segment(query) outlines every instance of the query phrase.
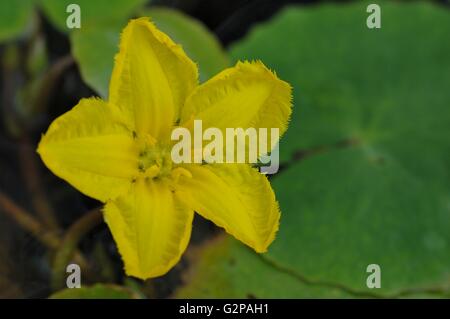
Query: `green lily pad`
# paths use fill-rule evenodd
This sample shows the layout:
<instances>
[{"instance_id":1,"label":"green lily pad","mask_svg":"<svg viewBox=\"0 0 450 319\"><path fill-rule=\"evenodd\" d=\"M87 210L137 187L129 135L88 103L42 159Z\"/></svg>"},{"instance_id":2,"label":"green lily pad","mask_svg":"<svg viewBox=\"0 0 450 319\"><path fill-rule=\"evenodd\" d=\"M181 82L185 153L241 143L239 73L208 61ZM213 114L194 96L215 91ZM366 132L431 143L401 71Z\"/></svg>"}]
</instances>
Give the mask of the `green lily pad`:
<instances>
[{"instance_id":1,"label":"green lily pad","mask_svg":"<svg viewBox=\"0 0 450 319\"><path fill-rule=\"evenodd\" d=\"M279 235L269 252L268 258L298 272L312 280L339 284L360 291L368 290L366 283L368 264L378 264L381 268L381 289L376 289L377 293L394 294L400 291L448 285L450 261L449 210L448 190L433 181L419 178L401 162L387 154L382 162L373 159L371 146L362 145L328 152L310 157L289 168L273 181L273 186L278 196L283 214Z\"/></svg>"},{"instance_id":2,"label":"green lily pad","mask_svg":"<svg viewBox=\"0 0 450 319\"><path fill-rule=\"evenodd\" d=\"M125 22L115 26L91 28L92 29L81 29L71 33L70 38L72 46L72 53L78 63L81 75L84 81L95 90L98 94L104 98L108 97L108 91L109 83L114 63L114 57L118 50L119 40L121 31L126 24Z\"/></svg>"},{"instance_id":3,"label":"green lily pad","mask_svg":"<svg viewBox=\"0 0 450 319\"><path fill-rule=\"evenodd\" d=\"M370 30L366 26L366 4L326 5L311 7L290 7L275 17L270 23L257 27L243 40L233 46L231 52L235 59L260 59L276 71L279 76L294 86L294 111L288 131L280 145L281 158L286 162L295 154L303 156L273 177L272 183L280 203L282 214L280 230L265 259L280 268L318 284L327 284L360 293L372 293L385 296L450 295L450 91L450 41L450 11L428 3L398 3L380 2L382 10L382 28ZM249 272L243 263L231 276L222 272L220 260L216 265L211 264L208 276L202 274L206 267L199 267L197 282L204 278L208 287L216 285L214 277L226 282ZM381 289L369 289L366 285L368 264L378 264L381 268ZM255 268L253 275L269 287L277 283L277 273L264 274ZM188 283L184 289L195 296L199 291ZM244 288L229 292L229 298L241 294ZM295 296L290 289L286 289L282 297ZM219 260L237 252L226 252Z\"/></svg>"},{"instance_id":4,"label":"green lily pad","mask_svg":"<svg viewBox=\"0 0 450 319\"><path fill-rule=\"evenodd\" d=\"M337 288L318 286L308 283L299 278L294 278L289 274L276 270L259 256L253 253L249 248L245 247L235 240L228 236L221 236L214 239L193 251L188 252L188 258L191 263L190 271L184 275L183 279L185 283L175 294L175 298L281 298L288 297L293 298L320 297L347 298L351 295Z\"/></svg>"},{"instance_id":5,"label":"green lily pad","mask_svg":"<svg viewBox=\"0 0 450 319\"><path fill-rule=\"evenodd\" d=\"M139 299L139 296L129 288L124 287L111 284L95 284L95 285L88 287L75 288L71 289L67 288L57 292L51 295L49 299Z\"/></svg>"},{"instance_id":6,"label":"green lily pad","mask_svg":"<svg viewBox=\"0 0 450 319\"><path fill-rule=\"evenodd\" d=\"M30 22L32 12L33 4L33 0L18 0L16 1L0 1L0 42L5 41L17 36L24 30L26 25Z\"/></svg>"},{"instance_id":7,"label":"green lily pad","mask_svg":"<svg viewBox=\"0 0 450 319\"><path fill-rule=\"evenodd\" d=\"M72 29L68 29L66 23L67 17L72 13L67 13L66 11L69 4L76 4L80 6L81 20L81 29L108 25L115 24L116 21L123 21L127 19L148 1L146 0L129 0L125 1L119 0L79 0L75 1L71 0L39 0L42 8L46 15L59 30L63 32L68 32Z\"/></svg>"},{"instance_id":8,"label":"green lily pad","mask_svg":"<svg viewBox=\"0 0 450 319\"><path fill-rule=\"evenodd\" d=\"M410 120L425 116L439 124L439 118L434 114L447 110L448 95L444 94L448 87L449 61L448 57L449 47L448 35L450 20L450 10L427 3L398 3L380 2L382 13L382 29L370 29L366 28L366 4L328 5L309 8L287 9L269 24L256 27L247 38L232 47L231 54L234 59L260 59L276 70L279 76L292 84L294 88L294 105L292 122L286 135L281 141L280 150L283 161L290 159L294 152L333 144L354 138L376 138L388 130L402 130L409 124L409 131L417 137L423 130L412 131L416 120L408 121L407 116ZM434 134L446 140L448 130ZM422 112L424 103L434 109L430 112ZM399 112L390 118L386 112ZM447 126L439 125L435 129L445 130ZM428 156L426 150L418 155ZM394 121L399 119L403 121L399 125ZM424 133L421 142L428 137Z\"/></svg>"},{"instance_id":9,"label":"green lily pad","mask_svg":"<svg viewBox=\"0 0 450 319\"><path fill-rule=\"evenodd\" d=\"M201 79L205 80L211 77L221 70L229 66L227 55L220 46L214 35L194 19L170 9L155 8L143 11L143 15L151 18L160 29L169 35L176 43L180 43L194 61L198 63ZM118 50L120 32L126 26L126 21L106 26L101 26L93 28L84 27L71 33L70 38L72 46L72 52L79 65L83 80L106 99L108 92L109 82L114 62L114 57Z\"/></svg>"},{"instance_id":10,"label":"green lily pad","mask_svg":"<svg viewBox=\"0 0 450 319\"><path fill-rule=\"evenodd\" d=\"M148 1L144 0L133 0L124 2L119 0L101 0L97 1L83 0L75 2L80 6L81 18L81 28L77 29L68 29L66 25L66 20L70 13L66 13L67 6L74 2L69 0L41 0L41 6L46 15L59 30L63 32L70 32L70 39L72 47L72 52L79 65L81 74L86 83L92 87L100 96L105 97L107 96L109 81L114 62L113 60L114 56L118 50L118 44L121 30L126 24L129 18L141 8Z\"/></svg>"}]
</instances>

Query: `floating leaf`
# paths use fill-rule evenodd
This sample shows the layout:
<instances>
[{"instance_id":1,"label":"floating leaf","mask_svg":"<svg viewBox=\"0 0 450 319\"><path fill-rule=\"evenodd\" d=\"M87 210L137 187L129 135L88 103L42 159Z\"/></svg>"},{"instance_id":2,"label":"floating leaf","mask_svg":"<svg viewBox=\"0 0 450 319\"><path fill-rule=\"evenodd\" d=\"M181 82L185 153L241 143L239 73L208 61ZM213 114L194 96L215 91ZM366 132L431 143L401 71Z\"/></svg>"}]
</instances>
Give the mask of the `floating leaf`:
<instances>
[{"instance_id":1,"label":"floating leaf","mask_svg":"<svg viewBox=\"0 0 450 319\"><path fill-rule=\"evenodd\" d=\"M41 0L41 5L45 13L59 30L63 32L73 31L70 35L70 39L72 46L72 52L79 65L81 74L84 80L103 97L107 96L109 81L113 65L113 58L118 49L119 36L122 29L134 13L148 1L145 0L134 0L128 1L112 0L101 0L97 1L83 0L77 1L76 4L80 6L81 20L81 28L71 30L67 28L66 23L67 18L71 13L66 12L67 6L74 2L70 0Z\"/></svg>"},{"instance_id":2,"label":"floating leaf","mask_svg":"<svg viewBox=\"0 0 450 319\"><path fill-rule=\"evenodd\" d=\"M95 285L88 287L75 288L69 289L70 288L64 289L55 293L50 296L51 299L139 299L139 296L132 290L128 288L111 284L95 284Z\"/></svg>"},{"instance_id":3,"label":"floating leaf","mask_svg":"<svg viewBox=\"0 0 450 319\"><path fill-rule=\"evenodd\" d=\"M234 46L231 51L235 59L261 59L275 70L281 78L291 83L294 89L294 113L286 136L281 140L280 151L285 162L297 153L303 157L273 177L273 186L280 202L282 214L280 231L264 260L279 266L267 275L253 274L269 287L278 281L276 270L280 268L313 282L326 283L356 292L406 296L427 294L448 295L450 290L450 92L450 41L450 12L441 7L426 3L382 3L382 29L372 31L366 27L366 4L357 3L341 6L330 4L313 7L292 7L285 10L269 23L253 30L248 37ZM235 276L245 282L248 267L240 262L232 274L221 271L220 266L210 263L208 276L202 274L206 267L198 267L196 283L207 278L201 287L190 283L183 289L194 296L200 294L199 288L217 286L216 277L223 282L234 282ZM366 269L369 264L378 264L381 268L381 289L368 290ZM224 258L239 252L229 251L222 254ZM295 296L288 288L283 297ZM228 291L230 297L240 295L233 291Z\"/></svg>"},{"instance_id":4,"label":"floating leaf","mask_svg":"<svg viewBox=\"0 0 450 319\"><path fill-rule=\"evenodd\" d=\"M108 97L108 91L109 83L114 63L114 57L118 50L118 46L120 33L126 22L122 25L78 30L70 34L70 38L72 46L72 53L79 65L80 71L84 81L94 89L98 94L104 98Z\"/></svg>"},{"instance_id":5,"label":"floating leaf","mask_svg":"<svg viewBox=\"0 0 450 319\"><path fill-rule=\"evenodd\" d=\"M345 298L351 296L337 288L319 286L308 283L299 278L293 278L290 274L281 272L268 263L264 261L262 257L257 255L237 241L228 236L222 236L211 241L194 251L190 251L188 258L192 264L191 269L184 277L185 284L175 294L175 298L286 298L326 297Z\"/></svg>"},{"instance_id":6,"label":"floating leaf","mask_svg":"<svg viewBox=\"0 0 450 319\"><path fill-rule=\"evenodd\" d=\"M75 1L71 0L40 0L41 6L46 15L59 30L63 32L67 32L71 31L66 24L67 19L72 12L67 13L67 7L71 4L76 4L80 7L81 25L81 29L95 27L111 25L118 21L121 22L129 18L136 10L147 2L147 0L129 0L125 1L119 0L79 0Z\"/></svg>"},{"instance_id":7,"label":"floating leaf","mask_svg":"<svg viewBox=\"0 0 450 319\"><path fill-rule=\"evenodd\" d=\"M0 42L10 39L19 35L23 31L25 27L30 21L32 14L33 0L17 0L15 1L0 1Z\"/></svg>"}]
</instances>

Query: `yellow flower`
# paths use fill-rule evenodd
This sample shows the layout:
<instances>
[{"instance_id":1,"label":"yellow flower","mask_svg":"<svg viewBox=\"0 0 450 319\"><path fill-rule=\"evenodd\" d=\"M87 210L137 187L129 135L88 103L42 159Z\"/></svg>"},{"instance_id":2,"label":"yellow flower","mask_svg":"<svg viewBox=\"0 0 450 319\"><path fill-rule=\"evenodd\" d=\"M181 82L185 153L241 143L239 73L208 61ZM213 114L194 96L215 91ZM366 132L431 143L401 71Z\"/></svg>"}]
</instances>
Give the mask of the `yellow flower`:
<instances>
[{"instance_id":1,"label":"yellow flower","mask_svg":"<svg viewBox=\"0 0 450 319\"><path fill-rule=\"evenodd\" d=\"M248 164L175 164L171 161L170 150L173 143L170 139L171 132L176 125L189 127L194 118L203 120L203 127L216 127L222 129L229 127L280 128L280 135L285 131L291 110L291 89L289 84L280 80L260 62L239 62L236 66L223 71L205 83L198 86L198 69L180 47L145 18L130 21L123 32L110 84L108 102L95 98L83 99L71 110L55 120L41 140L37 150L45 164L57 175L85 194L105 203L104 217L118 246L127 274L144 279L163 275L178 262L189 241L194 211L223 228L229 233L258 252L265 252L272 241L278 228L280 211L272 189L266 177Z\"/></svg>"}]
</instances>

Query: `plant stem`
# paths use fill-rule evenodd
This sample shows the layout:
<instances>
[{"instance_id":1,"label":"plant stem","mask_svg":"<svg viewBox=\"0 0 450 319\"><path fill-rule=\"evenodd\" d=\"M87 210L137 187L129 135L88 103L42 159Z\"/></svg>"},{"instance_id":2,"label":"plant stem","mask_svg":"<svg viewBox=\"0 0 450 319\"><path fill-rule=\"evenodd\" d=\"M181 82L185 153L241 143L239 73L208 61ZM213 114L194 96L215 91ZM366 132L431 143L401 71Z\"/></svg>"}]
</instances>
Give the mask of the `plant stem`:
<instances>
[{"instance_id":1,"label":"plant stem","mask_svg":"<svg viewBox=\"0 0 450 319\"><path fill-rule=\"evenodd\" d=\"M103 221L101 209L97 208L90 211L85 214L73 224L70 227L65 234L55 256L52 269L52 288L55 290L60 289L64 285L66 273L66 268L75 252L79 242L87 233Z\"/></svg>"},{"instance_id":2,"label":"plant stem","mask_svg":"<svg viewBox=\"0 0 450 319\"><path fill-rule=\"evenodd\" d=\"M9 217L13 220L21 227L25 230L29 232L37 239L43 244L52 250L58 249L62 243L60 239L54 232L50 232L45 229L45 227L28 212L24 209L18 205L5 194L0 191L0 211L2 211ZM81 266L87 268L87 263L83 256L78 252L75 256L77 263Z\"/></svg>"},{"instance_id":3,"label":"plant stem","mask_svg":"<svg viewBox=\"0 0 450 319\"><path fill-rule=\"evenodd\" d=\"M2 192L0 192L0 205L4 213L16 222L20 226L24 229L28 231L33 235L46 246L52 249L56 249L59 245L60 241L59 237L52 232L46 231L42 224L38 221L30 214L21 207L14 202L6 195Z\"/></svg>"},{"instance_id":4,"label":"plant stem","mask_svg":"<svg viewBox=\"0 0 450 319\"><path fill-rule=\"evenodd\" d=\"M37 156L33 149L29 146L31 145L28 136L24 136L19 150L19 160L24 181L28 189L28 191L31 197L32 204L41 221L52 231L60 233L60 229L53 209L48 200L41 182L41 178L36 160Z\"/></svg>"},{"instance_id":5,"label":"plant stem","mask_svg":"<svg viewBox=\"0 0 450 319\"><path fill-rule=\"evenodd\" d=\"M54 91L56 85L60 79L61 75L71 66L74 64L75 60L71 55L66 55L57 60L56 62L51 65L41 80L40 88L39 91L34 98L34 101L32 107L32 114L40 114L45 112L47 108L49 99Z\"/></svg>"},{"instance_id":6,"label":"plant stem","mask_svg":"<svg viewBox=\"0 0 450 319\"><path fill-rule=\"evenodd\" d=\"M21 139L21 146L19 150L19 159L24 180L32 199L32 203L35 210L42 222L52 231L59 232L60 230L54 211L42 187L41 181L35 149L27 133L30 127L30 119L24 123L22 123L24 127ZM51 65L41 80L39 91L35 95L32 100L32 109L28 115L39 114L45 111L50 97L56 84L64 71L74 63L74 59L69 55L61 58Z\"/></svg>"}]
</instances>

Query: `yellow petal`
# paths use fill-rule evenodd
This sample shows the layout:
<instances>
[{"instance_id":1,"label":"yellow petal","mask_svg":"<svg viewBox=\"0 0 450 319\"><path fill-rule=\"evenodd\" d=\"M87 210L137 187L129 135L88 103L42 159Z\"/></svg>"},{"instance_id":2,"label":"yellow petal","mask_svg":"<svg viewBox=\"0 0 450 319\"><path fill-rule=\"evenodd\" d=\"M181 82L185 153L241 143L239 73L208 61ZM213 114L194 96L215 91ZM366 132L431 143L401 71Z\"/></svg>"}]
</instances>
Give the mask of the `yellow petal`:
<instances>
[{"instance_id":1,"label":"yellow petal","mask_svg":"<svg viewBox=\"0 0 450 319\"><path fill-rule=\"evenodd\" d=\"M133 124L138 134L148 133L156 138L169 133L172 126L178 118L180 108L186 98L190 94L197 84L198 71L196 65L189 59L180 46L175 44L168 36L160 31L146 17L130 21L121 36L120 51L115 58L115 63L109 89L109 101L124 111L127 115L129 122Z\"/></svg>"},{"instance_id":2,"label":"yellow petal","mask_svg":"<svg viewBox=\"0 0 450 319\"><path fill-rule=\"evenodd\" d=\"M264 66L263 62L257 61L255 62L238 62L236 66L225 70L200 86L189 96L181 112L181 123L189 128L192 119L202 119L204 129L211 127L216 127L222 130L226 128L279 128L279 134L282 135L286 129L291 112L291 88L289 84L277 78L277 76Z\"/></svg>"},{"instance_id":3,"label":"yellow petal","mask_svg":"<svg viewBox=\"0 0 450 319\"><path fill-rule=\"evenodd\" d=\"M56 119L50 126L47 132L42 138L38 147L38 152L46 165L51 171L85 194L102 201L113 198L126 191L130 184L133 176L137 171L138 166L137 157L138 152L131 132L123 124L121 119L114 109L104 102L98 99L83 99L73 109Z\"/></svg>"},{"instance_id":4,"label":"yellow petal","mask_svg":"<svg viewBox=\"0 0 450 319\"><path fill-rule=\"evenodd\" d=\"M191 172L192 177L181 176L175 192L178 197L202 216L212 221L219 226L225 228L226 231L258 252L265 252L270 244L274 239L279 224L280 212L274 193L266 177L246 164L217 164L211 165L190 165L185 167Z\"/></svg>"},{"instance_id":5,"label":"yellow petal","mask_svg":"<svg viewBox=\"0 0 450 319\"><path fill-rule=\"evenodd\" d=\"M118 246L119 251L125 264L125 270L128 275L143 279L160 276L166 273L178 262L188 243L191 231L193 215L193 211L182 205L175 199L171 190L161 181L138 179L133 185L129 193L106 204L104 211L105 219Z\"/></svg>"}]
</instances>

